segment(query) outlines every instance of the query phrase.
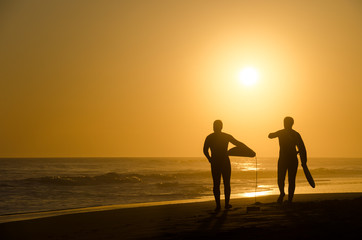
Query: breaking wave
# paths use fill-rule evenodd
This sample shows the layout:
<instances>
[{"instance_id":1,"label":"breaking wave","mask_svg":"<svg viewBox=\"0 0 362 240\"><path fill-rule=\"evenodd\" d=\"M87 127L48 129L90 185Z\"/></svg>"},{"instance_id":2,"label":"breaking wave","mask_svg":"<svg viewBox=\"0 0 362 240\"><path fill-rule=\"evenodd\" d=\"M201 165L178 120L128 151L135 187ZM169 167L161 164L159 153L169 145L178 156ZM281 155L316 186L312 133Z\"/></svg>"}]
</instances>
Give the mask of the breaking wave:
<instances>
[{"instance_id":1,"label":"breaking wave","mask_svg":"<svg viewBox=\"0 0 362 240\"><path fill-rule=\"evenodd\" d=\"M208 181L211 179L211 175L210 171L194 171L192 172L167 173L149 174L121 173L111 172L93 176L89 175L75 176L49 176L34 178L29 178L21 180L15 180L19 183L24 184L63 185L73 186L92 185L121 184L157 184L162 187L170 185L174 185L180 182L184 183L189 181L191 182ZM310 169L312 175L316 178L320 177L323 178L328 178L332 176L337 177L339 176L362 177L362 170L352 170L340 169L338 170L322 168ZM255 175L255 171L232 171L232 179L241 180L254 179ZM266 170L258 170L258 178L276 178L276 171ZM299 168L299 174L302 174L302 168Z\"/></svg>"},{"instance_id":2,"label":"breaking wave","mask_svg":"<svg viewBox=\"0 0 362 240\"><path fill-rule=\"evenodd\" d=\"M162 183L166 181L170 181L175 180L176 177L172 175L160 174L150 174L146 175L142 174L121 174L113 172L108 173L94 176L50 176L35 178L30 178L22 180L18 180L24 183L44 184L67 185L77 186L82 185L92 185L115 184L137 183L152 182L157 182Z\"/></svg>"}]
</instances>

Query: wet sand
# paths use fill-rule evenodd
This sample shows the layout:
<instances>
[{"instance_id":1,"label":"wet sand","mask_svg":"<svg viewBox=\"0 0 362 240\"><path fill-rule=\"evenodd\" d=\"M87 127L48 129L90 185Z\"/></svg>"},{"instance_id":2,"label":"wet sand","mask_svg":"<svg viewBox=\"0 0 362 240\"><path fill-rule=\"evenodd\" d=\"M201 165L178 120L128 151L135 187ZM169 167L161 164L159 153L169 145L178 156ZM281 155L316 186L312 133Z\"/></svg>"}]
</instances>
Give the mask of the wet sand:
<instances>
[{"instance_id":1,"label":"wet sand","mask_svg":"<svg viewBox=\"0 0 362 240\"><path fill-rule=\"evenodd\" d=\"M59 216L38 215L42 218L0 223L0 239L135 239L282 239L325 239L329 237L342 237L346 239L353 237L362 238L362 193L341 193L339 194L315 194L295 195L295 202L291 205L287 204L279 205L275 203L277 196L257 197L257 205L254 205L254 198L243 198L230 200L234 208L214 213L214 201L190 203L183 203L149 206L143 206L97 210L74 211L70 214L66 212ZM247 211L247 206L258 206L260 211Z\"/></svg>"}]
</instances>

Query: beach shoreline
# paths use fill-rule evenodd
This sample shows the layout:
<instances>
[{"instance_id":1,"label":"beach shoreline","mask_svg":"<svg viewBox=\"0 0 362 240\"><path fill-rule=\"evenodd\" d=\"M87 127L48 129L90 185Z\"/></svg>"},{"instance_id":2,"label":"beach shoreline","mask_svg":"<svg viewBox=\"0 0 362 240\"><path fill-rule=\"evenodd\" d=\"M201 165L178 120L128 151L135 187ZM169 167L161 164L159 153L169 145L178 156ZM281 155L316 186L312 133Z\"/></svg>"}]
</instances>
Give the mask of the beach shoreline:
<instances>
[{"instance_id":1,"label":"beach shoreline","mask_svg":"<svg viewBox=\"0 0 362 240\"><path fill-rule=\"evenodd\" d=\"M358 226L362 224L361 215L362 193L333 193L329 194L295 194L295 202L291 205L285 204L281 206L275 203L277 196L273 195L258 197L256 202L261 211L247 211L247 206L253 206L255 198L240 198L230 200L233 206L231 210L214 213L214 201L187 202L156 203L152 206L132 206L120 208L98 209L86 209L82 212L73 212L55 216L44 216L40 218L10 222L0 223L0 238L5 239L183 239L187 238L214 239L224 236L228 239L234 239L247 236L257 239L268 237L269 239L280 238L280 235L292 237L296 234L295 238L307 237L307 233L311 237L321 234L333 236L340 234L347 234L347 236L361 236Z\"/></svg>"}]
</instances>

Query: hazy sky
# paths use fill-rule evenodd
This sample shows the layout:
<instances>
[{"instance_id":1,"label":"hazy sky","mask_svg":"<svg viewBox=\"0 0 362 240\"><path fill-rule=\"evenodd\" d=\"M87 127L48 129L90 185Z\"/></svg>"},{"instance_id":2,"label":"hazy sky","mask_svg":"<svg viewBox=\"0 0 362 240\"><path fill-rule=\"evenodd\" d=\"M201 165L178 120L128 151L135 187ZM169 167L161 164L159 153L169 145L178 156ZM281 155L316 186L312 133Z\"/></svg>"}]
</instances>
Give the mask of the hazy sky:
<instances>
[{"instance_id":1,"label":"hazy sky","mask_svg":"<svg viewBox=\"0 0 362 240\"><path fill-rule=\"evenodd\" d=\"M294 128L302 134L310 157L362 157L362 0L256 1L139 0L121 1L1 1L0 9L0 157L121 156L201 156L204 139L211 131L214 119L221 119L224 123L224 130L254 149L260 157L278 156L278 140L268 140L268 133L282 128L283 117L289 115L295 118ZM243 86L238 79L238 73L247 65L259 70L260 78L255 86Z\"/></svg>"}]
</instances>

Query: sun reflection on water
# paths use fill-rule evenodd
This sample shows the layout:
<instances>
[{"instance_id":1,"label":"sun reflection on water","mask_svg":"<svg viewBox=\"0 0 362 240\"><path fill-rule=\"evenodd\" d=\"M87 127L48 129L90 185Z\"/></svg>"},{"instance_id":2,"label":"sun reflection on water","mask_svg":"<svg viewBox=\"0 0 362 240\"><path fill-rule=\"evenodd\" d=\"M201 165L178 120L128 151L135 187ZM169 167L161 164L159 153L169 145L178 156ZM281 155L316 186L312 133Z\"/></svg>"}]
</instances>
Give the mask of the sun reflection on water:
<instances>
[{"instance_id":1,"label":"sun reflection on water","mask_svg":"<svg viewBox=\"0 0 362 240\"><path fill-rule=\"evenodd\" d=\"M257 191L259 192L254 192L240 193L239 196L242 197L253 197L258 196L256 197L261 196L272 195L273 191Z\"/></svg>"},{"instance_id":2,"label":"sun reflection on water","mask_svg":"<svg viewBox=\"0 0 362 240\"><path fill-rule=\"evenodd\" d=\"M242 171L252 171L261 170L261 168L257 167L256 168L255 162L232 162L232 165L235 170Z\"/></svg>"}]
</instances>

